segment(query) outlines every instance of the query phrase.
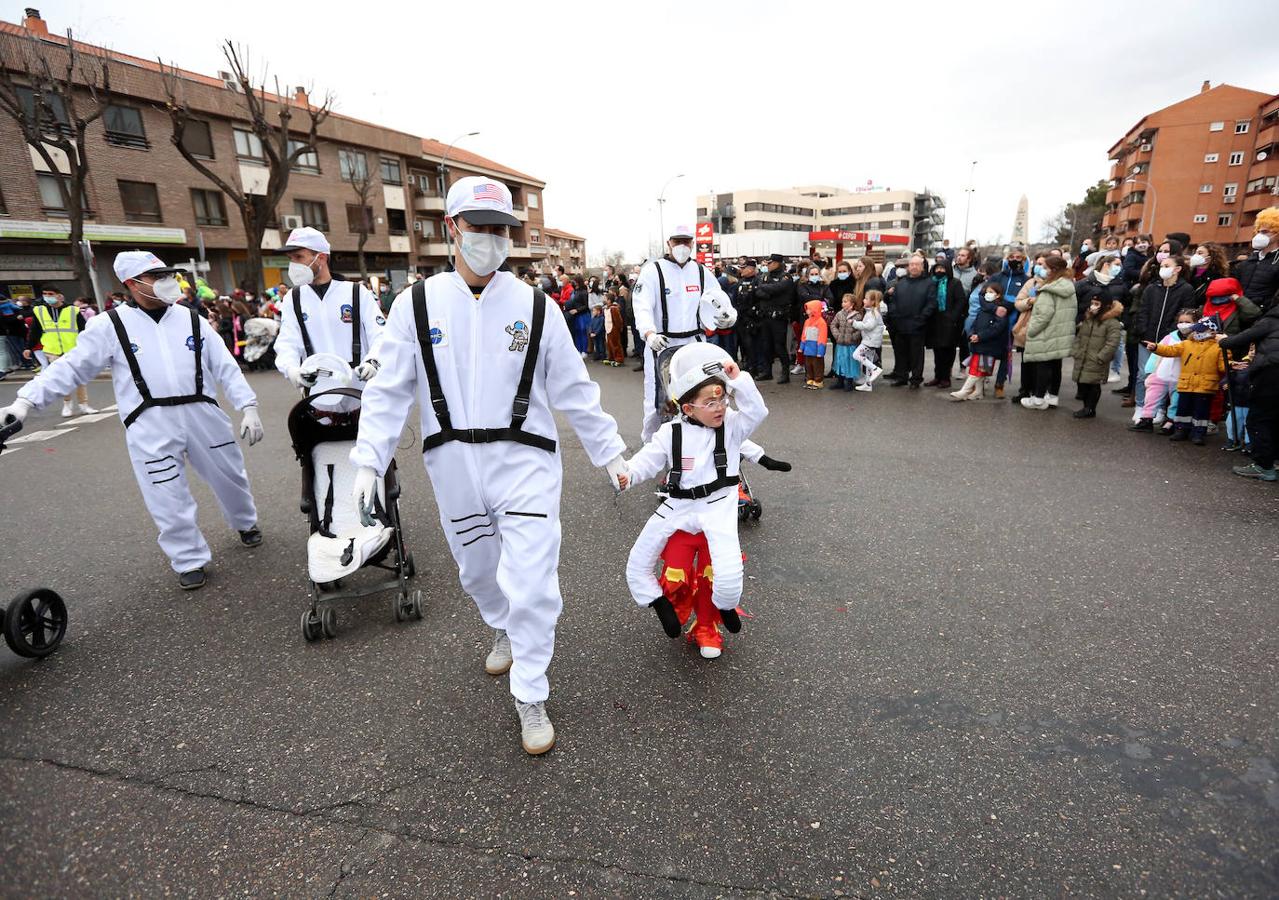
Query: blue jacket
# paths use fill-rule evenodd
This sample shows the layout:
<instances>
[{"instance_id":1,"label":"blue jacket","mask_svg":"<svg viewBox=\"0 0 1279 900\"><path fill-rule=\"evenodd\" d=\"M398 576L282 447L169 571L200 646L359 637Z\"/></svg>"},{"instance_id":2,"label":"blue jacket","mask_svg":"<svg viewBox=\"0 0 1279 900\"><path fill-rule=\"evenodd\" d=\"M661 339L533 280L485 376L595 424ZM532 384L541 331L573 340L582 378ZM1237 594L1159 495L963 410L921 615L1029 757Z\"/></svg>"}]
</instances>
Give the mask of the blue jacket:
<instances>
[{"instance_id":1,"label":"blue jacket","mask_svg":"<svg viewBox=\"0 0 1279 900\"><path fill-rule=\"evenodd\" d=\"M978 342L969 345L971 352L984 356L1003 357L1007 350L1009 329L1013 311L1010 305L1002 302L989 303L983 299L978 300L979 306L971 333L977 336ZM1001 305L1008 313L1002 317L998 316L995 311Z\"/></svg>"}]
</instances>

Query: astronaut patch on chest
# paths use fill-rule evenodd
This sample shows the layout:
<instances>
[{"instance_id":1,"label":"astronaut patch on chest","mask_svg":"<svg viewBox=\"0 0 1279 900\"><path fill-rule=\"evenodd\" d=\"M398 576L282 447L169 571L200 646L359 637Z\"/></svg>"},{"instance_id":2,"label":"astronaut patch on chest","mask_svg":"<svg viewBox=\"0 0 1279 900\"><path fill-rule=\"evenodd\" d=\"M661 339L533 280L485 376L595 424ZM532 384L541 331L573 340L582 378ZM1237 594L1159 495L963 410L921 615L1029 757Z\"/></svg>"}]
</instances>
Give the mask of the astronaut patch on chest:
<instances>
[{"instance_id":1,"label":"astronaut patch on chest","mask_svg":"<svg viewBox=\"0 0 1279 900\"><path fill-rule=\"evenodd\" d=\"M510 335L512 339L510 344L508 350L512 352L524 352L528 346L530 341L530 330L528 324L523 320L517 320L504 328L505 332Z\"/></svg>"},{"instance_id":2,"label":"astronaut patch on chest","mask_svg":"<svg viewBox=\"0 0 1279 900\"><path fill-rule=\"evenodd\" d=\"M350 324L352 322L353 312L353 308L351 304L343 304L340 309L340 317L342 323Z\"/></svg>"},{"instance_id":3,"label":"astronaut patch on chest","mask_svg":"<svg viewBox=\"0 0 1279 900\"><path fill-rule=\"evenodd\" d=\"M445 347L449 346L448 330L446 321L441 319L433 319L429 321L429 334L432 345L438 347Z\"/></svg>"}]
</instances>

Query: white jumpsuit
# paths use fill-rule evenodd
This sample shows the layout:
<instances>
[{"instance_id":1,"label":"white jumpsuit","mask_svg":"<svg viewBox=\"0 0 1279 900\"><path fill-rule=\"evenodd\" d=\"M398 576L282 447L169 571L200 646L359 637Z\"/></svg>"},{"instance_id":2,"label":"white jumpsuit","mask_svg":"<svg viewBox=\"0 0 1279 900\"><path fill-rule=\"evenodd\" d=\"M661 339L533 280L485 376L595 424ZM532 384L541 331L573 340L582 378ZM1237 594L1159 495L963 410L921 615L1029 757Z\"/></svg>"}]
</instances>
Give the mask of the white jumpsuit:
<instances>
[{"instance_id":1,"label":"white jumpsuit","mask_svg":"<svg viewBox=\"0 0 1279 900\"><path fill-rule=\"evenodd\" d=\"M665 498L643 528L629 554L626 571L629 588L636 603L646 607L663 594L655 573L658 560L670 536L677 531L706 534L714 574L712 600L718 609L733 609L739 604L743 585L743 568L738 534L737 485L728 485L701 499ZM745 440L769 413L750 374L741 373L727 384L736 399L737 410L728 409L724 420L727 475L738 475L745 442L752 453L759 447ZM716 475L714 462L715 430L682 418L681 423L681 488L692 488L715 481ZM632 486L672 468L672 421L660 425L652 440L631 458L629 474Z\"/></svg>"},{"instance_id":2,"label":"white jumpsuit","mask_svg":"<svg viewBox=\"0 0 1279 900\"><path fill-rule=\"evenodd\" d=\"M380 360L379 349L387 320L372 292L355 281L331 281L322 298L310 285L294 287L291 291L299 293L304 318L313 353L332 353L350 363L352 359L353 291L360 294L361 362L373 358ZM281 316L280 329L274 345L276 352L276 368L286 376L290 368L299 365L307 355L291 292L280 304ZM317 382L314 392L325 390L325 383Z\"/></svg>"},{"instance_id":3,"label":"white jumpsuit","mask_svg":"<svg viewBox=\"0 0 1279 900\"><path fill-rule=\"evenodd\" d=\"M649 262L643 266L632 292L632 306L637 331L642 339L650 330L666 334L671 347L705 339L704 328L710 327L718 314L732 310L731 302L712 273L692 259L681 266L667 256ZM657 354L645 347L644 354L644 391L641 439L646 444L656 431L661 420L656 404ZM665 284L665 320L663 316L662 288L657 269L659 265Z\"/></svg>"},{"instance_id":4,"label":"white jumpsuit","mask_svg":"<svg viewBox=\"0 0 1279 900\"><path fill-rule=\"evenodd\" d=\"M212 555L197 523L197 507L186 476L187 461L211 487L228 525L240 532L257 524L257 514L239 445L229 417L215 402L195 402L182 405L148 407L125 431L126 444L143 499L159 531L158 542L176 572L181 573L205 566ZM118 413L123 422L143 401L133 380L127 357L107 314L92 317L74 348L20 390L18 396L41 408L91 380L110 362ZM118 307L144 380L153 398L193 395L195 388L195 363L191 310L172 305L157 322L133 304ZM199 315L202 339L203 395L215 400L218 385L236 410L257 404L256 397L218 333Z\"/></svg>"},{"instance_id":5,"label":"white jumpsuit","mask_svg":"<svg viewBox=\"0 0 1279 900\"><path fill-rule=\"evenodd\" d=\"M476 444L450 441L422 454L436 496L441 524L459 569L460 582L489 626L507 631L512 645L511 692L520 702L543 702L550 692L546 672L553 653L555 626L563 604L558 579L562 469L558 443L554 452L509 441ZM453 428L507 428L529 344L533 289L508 272L497 272L477 300L459 275L450 271L424 281L433 354ZM419 402L423 437L439 432L419 343L410 287L394 303L381 350L382 370L364 391L358 439L350 462L384 473L394 453L410 407ZM525 432L557 440L552 408L566 415L594 465L603 466L626 451L613 418L601 410L598 386L590 379L556 303L548 298Z\"/></svg>"}]
</instances>

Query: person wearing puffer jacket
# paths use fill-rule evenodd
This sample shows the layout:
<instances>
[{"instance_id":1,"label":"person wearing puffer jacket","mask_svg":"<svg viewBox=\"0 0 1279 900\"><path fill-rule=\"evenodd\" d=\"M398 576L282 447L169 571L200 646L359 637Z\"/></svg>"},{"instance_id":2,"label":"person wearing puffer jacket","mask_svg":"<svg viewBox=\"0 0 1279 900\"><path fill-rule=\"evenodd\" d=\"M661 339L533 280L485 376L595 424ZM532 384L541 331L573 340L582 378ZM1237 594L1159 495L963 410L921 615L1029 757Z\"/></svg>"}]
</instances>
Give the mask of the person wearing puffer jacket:
<instances>
[{"instance_id":1,"label":"person wearing puffer jacket","mask_svg":"<svg viewBox=\"0 0 1279 900\"><path fill-rule=\"evenodd\" d=\"M1030 395L1021 400L1022 408L1038 410L1057 407L1062 373L1062 360L1070 354L1074 341L1076 306L1075 287L1065 260L1057 256L1048 256L1043 263L1043 281L1034 298L1028 301L1030 318L1023 357L1023 379L1031 380Z\"/></svg>"},{"instance_id":2,"label":"person wearing puffer jacket","mask_svg":"<svg viewBox=\"0 0 1279 900\"><path fill-rule=\"evenodd\" d=\"M1214 339L1219 332L1217 319L1206 317L1195 323L1187 338L1174 345L1157 344L1147 340L1144 345L1148 351L1163 357L1179 357L1182 364L1177 386L1178 398L1175 429L1171 441L1189 441L1200 446L1204 444L1212 400L1226 371L1223 354Z\"/></svg>"},{"instance_id":3,"label":"person wearing puffer jacket","mask_svg":"<svg viewBox=\"0 0 1279 900\"><path fill-rule=\"evenodd\" d=\"M1144 373L1150 353L1144 346L1145 342L1157 342L1173 328L1178 314L1182 309L1195 308L1194 288L1183 278L1188 266L1180 255L1170 255L1161 262L1155 279L1146 285L1137 303L1133 321L1133 335L1144 345L1138 350L1137 370ZM1135 385L1134 398L1137 408L1144 404L1144 380L1138 376Z\"/></svg>"},{"instance_id":4,"label":"person wearing puffer jacket","mask_svg":"<svg viewBox=\"0 0 1279 900\"><path fill-rule=\"evenodd\" d=\"M1092 418L1096 416L1096 407L1100 397L1102 384L1106 381L1111 361L1120 342L1122 331L1119 320L1124 311L1123 303L1116 298L1107 305L1102 295L1094 295L1086 309L1083 321L1078 325L1071 355L1074 359L1074 378L1079 388L1078 395L1084 406L1073 414L1074 418Z\"/></svg>"}]
</instances>

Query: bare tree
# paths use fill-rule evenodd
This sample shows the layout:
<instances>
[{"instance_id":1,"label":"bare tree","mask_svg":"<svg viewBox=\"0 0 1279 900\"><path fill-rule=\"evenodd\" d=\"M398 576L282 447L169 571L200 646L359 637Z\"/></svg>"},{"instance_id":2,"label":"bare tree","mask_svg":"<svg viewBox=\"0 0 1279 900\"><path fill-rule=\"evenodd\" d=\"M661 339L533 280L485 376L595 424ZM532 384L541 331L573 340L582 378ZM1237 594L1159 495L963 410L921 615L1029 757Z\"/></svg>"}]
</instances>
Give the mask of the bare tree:
<instances>
[{"instance_id":1,"label":"bare tree","mask_svg":"<svg viewBox=\"0 0 1279 900\"><path fill-rule=\"evenodd\" d=\"M243 102L248 128L260 143L268 171L267 184L263 193L250 193L243 184L237 186L213 170L186 147L184 140L185 131L193 116L186 96L184 80L175 66L161 66L166 97L165 107L170 116L172 128L171 141L186 161L224 193L239 210L247 240L247 278L255 289L262 289L262 240L266 230L277 220L277 207L287 188L293 165L302 155L316 151L318 129L331 112L334 97L328 93L319 107L306 102L305 109L309 122L305 135L292 136L290 125L298 105L292 97L282 95L277 80L275 101L268 98L264 82L254 86L249 73L248 53L226 40L222 49ZM275 122L271 121L272 104L275 108Z\"/></svg>"},{"instance_id":2,"label":"bare tree","mask_svg":"<svg viewBox=\"0 0 1279 900\"><path fill-rule=\"evenodd\" d=\"M110 98L110 71L105 56L83 55L68 28L65 49L30 37L7 35L0 39L0 109L16 122L26 143L30 145L57 181L59 193L68 216L70 251L74 271L84 296L93 296L92 282L82 246L85 213L85 187L89 171L86 136L89 125L103 116ZM56 150L65 161L66 175L62 175Z\"/></svg>"},{"instance_id":3,"label":"bare tree","mask_svg":"<svg viewBox=\"0 0 1279 900\"><path fill-rule=\"evenodd\" d=\"M358 240L357 247L357 258L361 281L367 281L368 276L364 249L371 231L373 222L373 211L371 201L374 186L378 183L378 178L366 162L362 168L352 166L350 173L350 181L359 209L357 229ZM358 160L364 157L354 157Z\"/></svg>"}]
</instances>

